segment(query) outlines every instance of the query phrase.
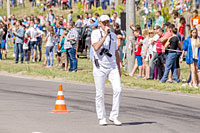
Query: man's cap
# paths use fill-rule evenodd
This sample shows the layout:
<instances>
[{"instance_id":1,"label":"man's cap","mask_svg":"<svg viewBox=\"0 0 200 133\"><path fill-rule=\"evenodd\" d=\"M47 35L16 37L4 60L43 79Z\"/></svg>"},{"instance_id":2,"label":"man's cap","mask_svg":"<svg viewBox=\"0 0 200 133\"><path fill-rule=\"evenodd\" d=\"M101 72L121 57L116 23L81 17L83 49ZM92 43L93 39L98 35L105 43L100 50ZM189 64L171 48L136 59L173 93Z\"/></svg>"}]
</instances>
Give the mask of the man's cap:
<instances>
[{"instance_id":1,"label":"man's cap","mask_svg":"<svg viewBox=\"0 0 200 133\"><path fill-rule=\"evenodd\" d=\"M105 22L103 21L109 20L110 22L110 19L108 15L102 15L100 18L100 22Z\"/></svg>"}]
</instances>

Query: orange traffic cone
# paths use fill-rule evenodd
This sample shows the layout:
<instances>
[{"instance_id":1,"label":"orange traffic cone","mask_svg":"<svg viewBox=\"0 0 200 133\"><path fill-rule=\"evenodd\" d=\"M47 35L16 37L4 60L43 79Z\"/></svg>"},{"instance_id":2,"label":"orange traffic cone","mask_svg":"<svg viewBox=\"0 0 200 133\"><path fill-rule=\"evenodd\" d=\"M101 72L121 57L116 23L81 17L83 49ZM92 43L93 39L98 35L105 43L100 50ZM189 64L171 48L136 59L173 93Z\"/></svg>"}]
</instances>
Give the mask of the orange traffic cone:
<instances>
[{"instance_id":1,"label":"orange traffic cone","mask_svg":"<svg viewBox=\"0 0 200 133\"><path fill-rule=\"evenodd\" d=\"M53 110L50 112L57 113L64 113L69 112L71 111L67 110L64 98L63 89L62 91L62 86L60 83L59 88L56 101L55 106L55 110Z\"/></svg>"}]
</instances>

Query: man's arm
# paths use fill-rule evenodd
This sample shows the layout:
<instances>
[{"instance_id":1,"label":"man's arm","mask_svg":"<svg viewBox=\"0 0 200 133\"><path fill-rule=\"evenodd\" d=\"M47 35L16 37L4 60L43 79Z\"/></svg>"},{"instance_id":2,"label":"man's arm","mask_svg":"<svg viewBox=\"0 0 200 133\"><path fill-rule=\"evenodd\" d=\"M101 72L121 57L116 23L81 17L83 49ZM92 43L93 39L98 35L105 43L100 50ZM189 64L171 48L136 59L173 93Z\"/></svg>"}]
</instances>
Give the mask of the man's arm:
<instances>
[{"instance_id":1,"label":"man's arm","mask_svg":"<svg viewBox=\"0 0 200 133\"><path fill-rule=\"evenodd\" d=\"M115 52L116 59L116 63L117 63L120 76L121 78L121 72L120 63L120 59L119 54L117 49Z\"/></svg>"},{"instance_id":2,"label":"man's arm","mask_svg":"<svg viewBox=\"0 0 200 133\"><path fill-rule=\"evenodd\" d=\"M108 35L108 32L107 32L109 28L107 26L105 29L105 33L102 39L99 41L93 44L92 45L95 51L98 51L101 47L103 44L105 40Z\"/></svg>"}]
</instances>

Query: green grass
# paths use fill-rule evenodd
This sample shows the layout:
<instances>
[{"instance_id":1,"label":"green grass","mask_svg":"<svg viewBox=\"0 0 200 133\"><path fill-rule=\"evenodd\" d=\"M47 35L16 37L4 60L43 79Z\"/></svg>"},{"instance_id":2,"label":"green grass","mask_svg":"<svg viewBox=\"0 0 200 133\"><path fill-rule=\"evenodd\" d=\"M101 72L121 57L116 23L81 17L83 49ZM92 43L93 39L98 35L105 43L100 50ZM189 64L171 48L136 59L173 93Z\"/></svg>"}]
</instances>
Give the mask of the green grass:
<instances>
[{"instance_id":1,"label":"green grass","mask_svg":"<svg viewBox=\"0 0 200 133\"><path fill-rule=\"evenodd\" d=\"M50 68L41 67L41 64L42 66L44 60L41 62L26 64L15 64L14 61L14 57L12 57L13 52L13 48L12 47L9 51L8 55L8 59L0 61L0 71L5 71L14 74L26 75L39 78L42 77L46 78L51 79L66 81L74 81L88 83L94 83L93 77L92 74L92 63L87 59L83 58L78 60L78 72L76 73L68 73L54 66L53 68L49 69ZM196 94L200 94L200 89L196 89L187 87L182 87L181 85L183 84L174 84L166 83L162 84L158 81L152 81L140 79L136 79L133 77L126 77L122 75L121 81L123 86L126 87L136 87L148 89L153 89L169 91L174 92L174 91L179 92ZM18 18L22 18L25 14L27 16L32 14L36 15L35 14L34 8L31 7L31 3L30 2L26 2L26 7L24 8L11 8L11 14L16 14L14 15ZM189 77L189 66L182 62L181 67L181 80L186 79ZM70 10L62 10L62 11L56 8L53 8L55 14L57 15L61 15L61 14L66 17L69 11ZM6 2L4 2L4 8L0 10L0 16L2 16L6 15ZM111 12L111 10L107 10L102 13L108 14L107 13ZM74 18L77 14L77 9L75 9ZM56 60L54 60L54 64L56 64ZM108 80L106 83L109 84ZM44 49L43 47L43 51L44 53ZM43 57L45 56L44 54ZM123 72L124 74L124 69Z\"/></svg>"},{"instance_id":2,"label":"green grass","mask_svg":"<svg viewBox=\"0 0 200 133\"><path fill-rule=\"evenodd\" d=\"M54 60L54 67L52 68L48 68L40 66L43 64L44 58L41 62L26 64L15 64L14 62L15 58L13 57L12 56L13 52L13 48L10 48L9 51L8 55L8 59L0 61L0 71L5 71L9 73L23 75L25 75L33 77L39 77L37 78L43 77L43 78L59 80L64 81L73 81L85 83L94 83L92 72L92 62L85 58L79 58L78 61L78 72L76 73L69 73L57 68L55 65L56 64L56 60ZM123 75L122 76L121 80L123 87L131 87L131 88L135 87L148 89L165 90L163 91L180 92L185 93L200 94L200 88L197 89L193 88L185 87L181 87L182 83L177 84L163 83L158 82L160 81L155 80L151 81L142 79L137 79L133 77L127 77ZM189 74L189 67L187 64L183 63L181 65L181 80L186 79L188 78ZM110 84L107 79L106 83L110 85ZM43 57L45 56L44 54ZM123 72L124 74L124 69Z\"/></svg>"},{"instance_id":3,"label":"green grass","mask_svg":"<svg viewBox=\"0 0 200 133\"><path fill-rule=\"evenodd\" d=\"M48 11L43 12L37 8L36 7L32 7L32 3L28 1L25 1L25 7L19 7L11 8L11 14L13 14L17 17L15 18L21 19L25 16L31 16L32 14L36 16L41 12L42 12L45 17L48 12ZM58 16L63 15L66 20L67 18L68 13L69 15L70 9L64 10L57 9L59 8L57 7L52 7L51 9L53 10L55 15L57 16L58 14ZM6 0L4 3L3 9L0 9L0 16L5 16L7 15L7 11ZM74 11L72 18L73 16L73 20L74 20L78 19L75 17L79 14L78 11L77 7L74 7L73 9L73 13ZM110 14L112 11L108 8L107 10L103 10L102 14ZM92 13L95 13L91 10L87 11ZM84 12L81 13L84 14Z\"/></svg>"}]
</instances>

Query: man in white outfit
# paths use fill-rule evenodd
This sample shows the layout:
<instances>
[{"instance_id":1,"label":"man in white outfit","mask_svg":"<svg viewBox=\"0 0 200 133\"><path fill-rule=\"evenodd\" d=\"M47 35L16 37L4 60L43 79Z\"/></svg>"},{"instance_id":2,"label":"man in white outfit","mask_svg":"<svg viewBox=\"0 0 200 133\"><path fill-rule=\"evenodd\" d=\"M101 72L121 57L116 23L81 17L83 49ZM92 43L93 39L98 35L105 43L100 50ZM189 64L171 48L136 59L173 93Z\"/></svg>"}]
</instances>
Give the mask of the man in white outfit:
<instances>
[{"instance_id":1,"label":"man in white outfit","mask_svg":"<svg viewBox=\"0 0 200 133\"><path fill-rule=\"evenodd\" d=\"M94 30L91 35L91 37L92 45L95 51L94 53L93 68L93 73L96 89L96 108L97 116L99 120L99 125L103 126L107 125L106 119L106 115L104 101L104 95L105 81L106 77L108 78L112 85L113 89L113 103L112 110L110 114L109 120L113 122L114 124L118 126L122 125L122 123L116 118L118 118L120 102L121 98L121 84L120 77L121 73L120 68L120 61L118 52L117 47L117 38L115 34L116 33L111 32L109 26L110 28L110 20L108 16L103 14L100 18L99 26L100 24L100 29Z\"/></svg>"}]
</instances>

